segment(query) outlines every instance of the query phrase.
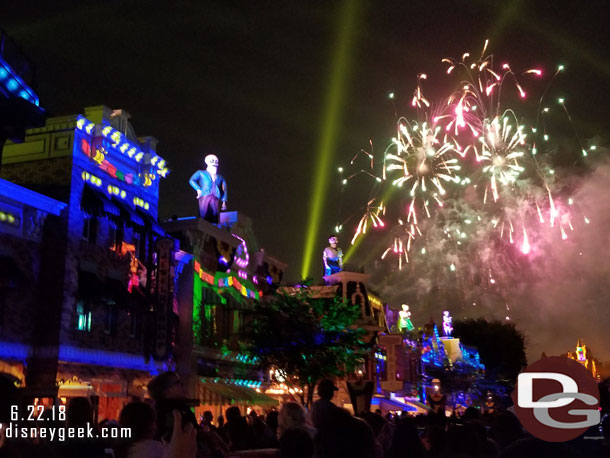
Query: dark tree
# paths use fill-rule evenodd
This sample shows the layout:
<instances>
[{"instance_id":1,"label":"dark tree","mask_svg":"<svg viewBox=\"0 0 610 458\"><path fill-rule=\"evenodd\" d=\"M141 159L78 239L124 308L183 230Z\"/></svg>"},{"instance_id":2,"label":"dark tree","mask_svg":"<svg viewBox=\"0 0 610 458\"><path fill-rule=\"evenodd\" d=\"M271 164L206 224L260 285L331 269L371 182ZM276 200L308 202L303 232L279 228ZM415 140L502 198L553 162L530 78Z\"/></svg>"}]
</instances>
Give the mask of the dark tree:
<instances>
[{"instance_id":1,"label":"dark tree","mask_svg":"<svg viewBox=\"0 0 610 458\"><path fill-rule=\"evenodd\" d=\"M477 347L482 362L486 368L486 379L514 383L518 375L527 364L525 352L525 342L523 334L517 330L514 324L500 321L488 321L484 318L455 321L453 335L460 338L463 344Z\"/></svg>"},{"instance_id":2,"label":"dark tree","mask_svg":"<svg viewBox=\"0 0 610 458\"><path fill-rule=\"evenodd\" d=\"M259 358L264 367L274 367L283 373L287 384L300 387L303 391L301 401L307 405L312 403L314 386L320 378L341 377L354 372L369 350L363 339L365 331L354 327L354 323L360 314L360 308L346 303L337 298L323 299L313 297L309 288L305 287L285 290L256 303L252 312L247 334L248 351Z\"/></svg>"}]
</instances>

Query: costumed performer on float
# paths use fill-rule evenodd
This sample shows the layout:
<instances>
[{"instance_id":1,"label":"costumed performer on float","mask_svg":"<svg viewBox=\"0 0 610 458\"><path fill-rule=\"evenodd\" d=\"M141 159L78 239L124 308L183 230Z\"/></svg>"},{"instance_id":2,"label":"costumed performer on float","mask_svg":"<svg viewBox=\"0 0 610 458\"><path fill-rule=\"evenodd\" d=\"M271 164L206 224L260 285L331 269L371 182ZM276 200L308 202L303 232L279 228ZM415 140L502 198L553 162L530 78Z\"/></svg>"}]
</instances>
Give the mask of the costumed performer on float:
<instances>
[{"instance_id":1,"label":"costumed performer on float","mask_svg":"<svg viewBox=\"0 0 610 458\"><path fill-rule=\"evenodd\" d=\"M342 271L343 267L343 253L341 249L337 247L338 243L338 239L336 236L332 236L328 239L330 246L325 248L323 252L324 275L326 276L334 274Z\"/></svg>"},{"instance_id":2,"label":"costumed performer on float","mask_svg":"<svg viewBox=\"0 0 610 458\"><path fill-rule=\"evenodd\" d=\"M411 320L411 313L407 304L402 304L402 309L399 313L398 329L400 333L407 331L411 331L415 328Z\"/></svg>"},{"instance_id":3,"label":"costumed performer on float","mask_svg":"<svg viewBox=\"0 0 610 458\"><path fill-rule=\"evenodd\" d=\"M227 210L227 187L226 182L222 176L217 173L219 164L218 157L213 154L210 154L205 157L204 161L206 165L206 171L199 170L195 172L189 180L189 184L196 190L199 207L199 216L212 223L217 224L219 221L220 210Z\"/></svg>"},{"instance_id":4,"label":"costumed performer on float","mask_svg":"<svg viewBox=\"0 0 610 458\"><path fill-rule=\"evenodd\" d=\"M443 330L446 337L451 337L451 336L453 329L452 322L452 318L449 313L449 311L444 311L443 314Z\"/></svg>"}]
</instances>

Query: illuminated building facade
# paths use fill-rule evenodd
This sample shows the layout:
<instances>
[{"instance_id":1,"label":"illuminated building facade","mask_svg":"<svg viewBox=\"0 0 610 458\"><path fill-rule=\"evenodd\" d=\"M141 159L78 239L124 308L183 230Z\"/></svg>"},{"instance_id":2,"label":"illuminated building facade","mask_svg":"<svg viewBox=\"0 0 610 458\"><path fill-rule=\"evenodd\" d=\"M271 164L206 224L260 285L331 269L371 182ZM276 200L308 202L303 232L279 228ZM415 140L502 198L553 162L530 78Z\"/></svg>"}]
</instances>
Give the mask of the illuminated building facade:
<instances>
[{"instance_id":1,"label":"illuminated building facade","mask_svg":"<svg viewBox=\"0 0 610 458\"><path fill-rule=\"evenodd\" d=\"M52 241L54 236L53 229L60 221L60 215L65 214L66 204L4 180L0 179L0 375L10 380L18 386L23 386L26 360L33 351L34 329L31 325L32 318L37 312L37 305L42 299L39 289L31 286L43 284L53 280L51 272L55 261L50 251L44 249L43 242Z\"/></svg>"},{"instance_id":2,"label":"illuminated building facade","mask_svg":"<svg viewBox=\"0 0 610 458\"><path fill-rule=\"evenodd\" d=\"M30 314L10 316L14 320L26 319L27 323L13 325L33 328L29 349L21 352L8 350L1 356L28 366L21 380L32 396L66 398L78 395L88 395L98 402L99 419L117 418L121 407L132 396L143 396L149 378L170 365L176 318L174 310L172 268L175 244L157 223L159 182L168 172L165 162L156 152L156 140L151 137L135 137L127 112L98 106L85 108L84 114L50 118L43 127L28 130L23 144L7 142L3 152L1 175L7 180L43 194L66 206L60 215L48 220L41 245L41 279L31 285L40 291ZM21 251L14 249L13 256L19 258Z\"/></svg>"},{"instance_id":3,"label":"illuminated building facade","mask_svg":"<svg viewBox=\"0 0 610 458\"><path fill-rule=\"evenodd\" d=\"M170 235L179 241L180 249L175 255L175 282L174 289L178 305L179 321L176 348L176 369L186 382L190 397L199 400L201 404L195 409L198 415L208 409L219 415L230 405L238 405L244 409L254 406L276 406L278 402L262 393L268 381L267 373L262 371L257 361L240 352L240 337L247 324L246 316L253 303L276 289L280 282L286 266L258 247L249 218L235 212L222 212L219 224L213 224L201 218L193 217L181 218L165 222L163 226Z\"/></svg>"}]
</instances>

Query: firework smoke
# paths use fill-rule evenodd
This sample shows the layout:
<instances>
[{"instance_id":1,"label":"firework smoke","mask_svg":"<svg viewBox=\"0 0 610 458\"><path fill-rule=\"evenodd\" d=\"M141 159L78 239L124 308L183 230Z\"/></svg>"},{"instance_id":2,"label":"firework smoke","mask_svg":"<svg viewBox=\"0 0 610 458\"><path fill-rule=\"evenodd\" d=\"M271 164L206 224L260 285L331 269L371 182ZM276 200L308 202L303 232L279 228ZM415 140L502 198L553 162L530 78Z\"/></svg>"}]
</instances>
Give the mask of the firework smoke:
<instances>
[{"instance_id":1,"label":"firework smoke","mask_svg":"<svg viewBox=\"0 0 610 458\"><path fill-rule=\"evenodd\" d=\"M542 69L531 69L517 74L505 63L500 71L493 69L493 57L485 54L487 42L480 59L472 62L468 53L459 60L447 59L449 76L463 75L455 91L438 103L430 103L424 96L420 83L426 77L420 74L411 105L418 113L417 122L399 118L396 135L380 159L367 152L371 167L366 173L375 179L369 202L352 241L365 234L366 222L384 216L381 256L375 263L373 284L391 304L409 303L419 324L449 308L456 318L477 316L514 321L526 333L530 358L536 359L542 351L556 355L572 349L578 337L584 337L590 347L597 348L599 358L610 358L607 331L610 327L610 294L610 249L605 230L610 222L610 202L603 201L610 182L610 165L585 163L594 150L597 158L604 156L593 144L586 147L558 135L557 139L571 150L573 158L557 165L558 151L549 138L554 129L545 115L549 110L541 96L535 121L527 123L514 107L504 108L502 86L514 87L518 99L526 99L526 93L516 76L542 76ZM561 109L567 113L564 98L558 100ZM564 69L560 65L554 76ZM398 263L384 262L393 258Z\"/></svg>"}]
</instances>

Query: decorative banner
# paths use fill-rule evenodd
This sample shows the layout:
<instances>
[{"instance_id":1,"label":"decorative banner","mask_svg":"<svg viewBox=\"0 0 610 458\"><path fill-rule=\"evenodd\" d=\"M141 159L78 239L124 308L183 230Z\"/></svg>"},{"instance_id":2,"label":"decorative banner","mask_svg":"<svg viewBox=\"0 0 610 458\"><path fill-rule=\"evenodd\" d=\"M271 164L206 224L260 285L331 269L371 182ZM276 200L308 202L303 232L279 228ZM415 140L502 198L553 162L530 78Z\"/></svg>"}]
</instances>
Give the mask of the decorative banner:
<instances>
[{"instance_id":1,"label":"decorative banner","mask_svg":"<svg viewBox=\"0 0 610 458\"><path fill-rule=\"evenodd\" d=\"M162 238L156 241L156 249L158 254L157 277L157 305L155 308L156 328L154 356L158 359L166 358L169 347L168 337L169 331L169 311L172 310L172 286L171 269L174 241L169 238Z\"/></svg>"},{"instance_id":2,"label":"decorative banner","mask_svg":"<svg viewBox=\"0 0 610 458\"><path fill-rule=\"evenodd\" d=\"M204 270L199 262L195 260L194 265L194 269L201 280L210 285L220 288L227 288L231 286L243 296L252 299L259 300L263 295L262 291L256 289L254 284L247 280L239 277L239 275L232 272L228 273L217 272L216 275L212 275Z\"/></svg>"}]
</instances>

